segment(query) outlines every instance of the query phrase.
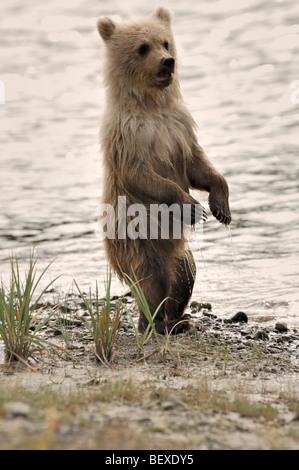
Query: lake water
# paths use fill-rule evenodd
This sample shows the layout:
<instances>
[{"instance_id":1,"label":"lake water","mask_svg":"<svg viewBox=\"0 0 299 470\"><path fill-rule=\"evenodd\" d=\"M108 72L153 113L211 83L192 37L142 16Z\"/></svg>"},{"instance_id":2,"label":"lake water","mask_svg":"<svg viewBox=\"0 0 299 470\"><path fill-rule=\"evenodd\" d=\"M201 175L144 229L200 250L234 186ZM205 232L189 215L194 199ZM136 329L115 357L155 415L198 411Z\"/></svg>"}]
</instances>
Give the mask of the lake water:
<instances>
[{"instance_id":1,"label":"lake water","mask_svg":"<svg viewBox=\"0 0 299 470\"><path fill-rule=\"evenodd\" d=\"M181 86L184 97L199 126L199 140L216 167L225 175L230 187L230 199L233 221L229 231L210 216L204 228L203 247L195 240L192 244L197 265L197 278L193 299L212 303L215 314L227 316L243 310L252 318L262 320L271 317L299 326L299 257L298 250L299 228L299 154L299 93L290 85L299 79L299 5L297 0L181 1L137 1L69 0L63 1L11 0L1 4L0 35L1 58L0 79L5 87L5 104L0 104L1 127L0 142L1 173L0 250L1 267L0 276L7 282L9 270L8 257L13 251L24 263L35 242L40 269L55 258L49 276L62 275L57 284L64 291L70 290L74 277L83 289L94 285L97 278L101 287L107 266L101 241L95 236L96 212L101 192L102 167L98 143L98 130L104 99L102 80L103 45L96 30L96 18L106 14L122 20L147 15L160 5L168 6L173 12L173 27L178 49ZM114 278L113 291L121 292L118 281Z\"/></svg>"}]
</instances>

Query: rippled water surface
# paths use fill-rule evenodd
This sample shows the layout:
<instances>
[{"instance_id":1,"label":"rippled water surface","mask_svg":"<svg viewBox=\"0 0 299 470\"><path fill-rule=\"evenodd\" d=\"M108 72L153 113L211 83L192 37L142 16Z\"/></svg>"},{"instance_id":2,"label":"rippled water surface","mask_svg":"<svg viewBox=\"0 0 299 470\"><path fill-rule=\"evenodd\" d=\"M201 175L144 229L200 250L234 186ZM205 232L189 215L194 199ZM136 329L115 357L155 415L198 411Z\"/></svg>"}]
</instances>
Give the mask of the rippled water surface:
<instances>
[{"instance_id":1,"label":"rippled water surface","mask_svg":"<svg viewBox=\"0 0 299 470\"><path fill-rule=\"evenodd\" d=\"M1 168L0 255L1 259L1 277L5 280L8 275L8 255L14 251L25 262L30 248L36 243L40 268L55 258L50 275L64 274L58 281L64 291L69 289L74 277L83 288L94 284L97 278L101 286L106 269L105 256L101 242L95 235L95 213L101 192L101 158L98 146L98 129L104 98L101 72L104 49L95 27L97 16L112 15L121 20L146 15L160 5L165 5L173 11L173 24L179 55L181 85L184 97L199 125L199 140L216 167L225 175L229 183L233 222L229 231L210 216L205 226L203 247L195 240L192 245L197 263L197 279L193 299L212 302L217 314L230 315L241 309L256 319L279 318L299 327L298 273L299 203L298 180L299 106L296 91L290 84L299 79L299 5L297 0L183 1L152 2L138 1L69 0L63 1L11 0L1 4L0 35L1 58L0 79L5 85L5 104L0 104L1 126L0 142ZM115 279L113 289L119 293L119 284ZM205 196L200 200L206 205Z\"/></svg>"}]
</instances>

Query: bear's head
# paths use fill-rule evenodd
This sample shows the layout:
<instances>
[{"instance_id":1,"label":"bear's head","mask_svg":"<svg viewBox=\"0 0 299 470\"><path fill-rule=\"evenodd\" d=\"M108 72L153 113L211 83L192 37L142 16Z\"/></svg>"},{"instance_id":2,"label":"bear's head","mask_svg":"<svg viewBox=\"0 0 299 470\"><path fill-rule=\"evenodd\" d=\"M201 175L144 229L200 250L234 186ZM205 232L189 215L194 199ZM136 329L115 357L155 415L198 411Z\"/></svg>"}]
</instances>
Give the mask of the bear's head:
<instances>
[{"instance_id":1,"label":"bear's head","mask_svg":"<svg viewBox=\"0 0 299 470\"><path fill-rule=\"evenodd\" d=\"M152 16L138 21L133 21L121 23L116 23L111 19L106 17L98 19L98 30L107 47L107 60L106 81L109 86L113 83L115 87L121 87L125 86L128 90L140 91L163 90L174 82L176 71L176 53L173 35L171 29L171 16L169 11L164 8L159 8Z\"/></svg>"}]
</instances>

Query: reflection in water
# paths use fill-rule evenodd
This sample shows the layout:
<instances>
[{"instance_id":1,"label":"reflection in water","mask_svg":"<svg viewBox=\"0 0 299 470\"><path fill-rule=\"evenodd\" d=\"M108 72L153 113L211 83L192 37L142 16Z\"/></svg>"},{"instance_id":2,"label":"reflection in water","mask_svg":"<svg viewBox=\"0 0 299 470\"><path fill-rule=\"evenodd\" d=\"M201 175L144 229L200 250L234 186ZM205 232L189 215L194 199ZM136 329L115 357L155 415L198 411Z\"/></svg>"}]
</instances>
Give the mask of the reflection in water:
<instances>
[{"instance_id":1,"label":"reflection in water","mask_svg":"<svg viewBox=\"0 0 299 470\"><path fill-rule=\"evenodd\" d=\"M172 9L174 16L173 24L179 54L181 85L184 97L199 125L199 139L211 159L228 180L233 221L230 233L210 216L204 228L203 246L196 239L192 245L197 266L197 276L194 299L212 302L218 314L228 315L244 309L251 316L275 316L297 325L299 259L298 254L299 216L298 175L299 171L298 148L299 105L292 97L296 90L290 85L299 79L298 68L299 37L298 6L296 0L265 2L260 0L181 2L175 0L161 2ZM151 13L146 3L139 0L102 2L84 0L38 2L30 0L24 4L19 0L12 0L4 6L1 21L1 65L0 78L5 87L6 104L0 106L1 122L1 194L0 235L1 276L4 280L8 273L5 261L12 250L24 260L34 242L42 265L55 258L52 275L65 274L61 279L62 288L67 289L74 277L80 285L87 287L105 275L106 263L102 245L95 235L95 213L101 191L101 165L98 141L98 128L104 100L101 71L104 49L95 27L97 16L110 15L124 19ZM119 291L119 284L115 279L114 290ZM207 207L207 200L204 195L201 200Z\"/></svg>"}]
</instances>

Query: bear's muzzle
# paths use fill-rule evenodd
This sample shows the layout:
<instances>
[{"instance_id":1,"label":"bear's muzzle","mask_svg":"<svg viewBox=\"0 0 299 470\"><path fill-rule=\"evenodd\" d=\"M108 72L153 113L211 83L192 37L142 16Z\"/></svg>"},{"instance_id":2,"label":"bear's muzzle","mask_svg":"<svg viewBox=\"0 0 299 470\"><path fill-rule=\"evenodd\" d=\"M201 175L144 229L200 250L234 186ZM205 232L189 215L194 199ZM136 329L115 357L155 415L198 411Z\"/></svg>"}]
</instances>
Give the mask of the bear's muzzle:
<instances>
[{"instance_id":1,"label":"bear's muzzle","mask_svg":"<svg viewBox=\"0 0 299 470\"><path fill-rule=\"evenodd\" d=\"M175 64L175 60L173 57L169 56L170 57L164 57L162 58L160 63L161 67L156 79L159 84L165 87L169 85L172 81L172 75L174 71Z\"/></svg>"}]
</instances>

